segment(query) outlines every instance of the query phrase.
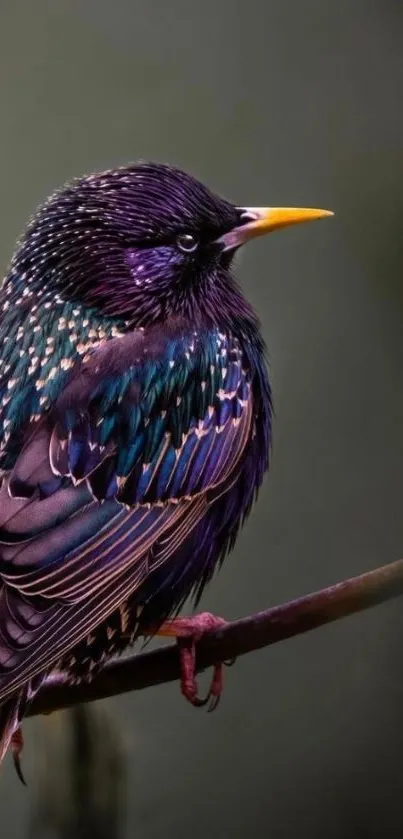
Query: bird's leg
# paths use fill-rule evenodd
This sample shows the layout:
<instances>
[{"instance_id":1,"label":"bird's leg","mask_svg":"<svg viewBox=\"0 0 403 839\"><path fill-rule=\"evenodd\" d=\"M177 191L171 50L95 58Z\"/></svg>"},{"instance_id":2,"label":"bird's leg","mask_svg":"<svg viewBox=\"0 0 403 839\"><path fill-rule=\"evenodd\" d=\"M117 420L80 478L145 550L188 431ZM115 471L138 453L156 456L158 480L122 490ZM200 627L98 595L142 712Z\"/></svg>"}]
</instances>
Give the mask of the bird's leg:
<instances>
[{"instance_id":1,"label":"bird's leg","mask_svg":"<svg viewBox=\"0 0 403 839\"><path fill-rule=\"evenodd\" d=\"M21 782L26 786L26 782L22 771L21 764L21 755L23 750L24 742L22 728L18 727L11 737L10 744L11 751L16 772Z\"/></svg>"},{"instance_id":2,"label":"bird's leg","mask_svg":"<svg viewBox=\"0 0 403 839\"><path fill-rule=\"evenodd\" d=\"M180 617L165 621L154 633L150 631L146 634L154 634L165 637L173 637L177 639L180 654L181 674L181 690L183 695L193 706L200 707L209 703L209 711L213 711L218 705L223 688L222 661L215 664L209 690L205 698L200 698L198 694L198 687L196 679L196 642L200 640L205 632L220 629L227 624L225 620L210 613L206 612L190 617Z\"/></svg>"}]
</instances>

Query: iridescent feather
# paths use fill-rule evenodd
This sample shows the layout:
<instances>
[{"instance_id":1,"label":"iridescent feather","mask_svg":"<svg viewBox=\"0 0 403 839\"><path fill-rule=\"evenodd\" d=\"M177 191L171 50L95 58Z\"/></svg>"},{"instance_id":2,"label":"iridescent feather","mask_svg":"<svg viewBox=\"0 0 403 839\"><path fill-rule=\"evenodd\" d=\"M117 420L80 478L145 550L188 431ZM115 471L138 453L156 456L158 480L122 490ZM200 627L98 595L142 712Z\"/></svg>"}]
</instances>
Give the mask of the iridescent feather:
<instances>
[{"instance_id":1,"label":"iridescent feather","mask_svg":"<svg viewBox=\"0 0 403 839\"><path fill-rule=\"evenodd\" d=\"M108 656L120 651L148 626L154 626L178 609L192 590L197 597L234 541L240 525L249 511L268 464L272 403L257 320L229 274L229 263L181 260L167 243L174 230L193 227L208 241L235 223L238 211L177 170L141 165L81 180L49 200L32 222L14 258L1 295L0 421L2 482L0 492L0 758L42 678L55 666L65 669L72 681L90 677Z\"/></svg>"}]
</instances>

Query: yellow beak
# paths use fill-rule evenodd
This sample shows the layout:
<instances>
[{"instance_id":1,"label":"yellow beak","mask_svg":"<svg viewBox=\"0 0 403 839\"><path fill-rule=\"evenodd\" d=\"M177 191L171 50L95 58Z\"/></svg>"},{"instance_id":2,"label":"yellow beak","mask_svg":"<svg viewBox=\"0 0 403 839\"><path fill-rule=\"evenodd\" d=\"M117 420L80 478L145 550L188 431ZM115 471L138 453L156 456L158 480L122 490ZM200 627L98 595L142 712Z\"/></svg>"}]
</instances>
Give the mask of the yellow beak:
<instances>
[{"instance_id":1,"label":"yellow beak","mask_svg":"<svg viewBox=\"0 0 403 839\"><path fill-rule=\"evenodd\" d=\"M246 207L241 209L241 220L245 217L245 223L234 228L222 236L218 241L224 245L224 250L235 248L247 242L251 239L290 225L316 220L334 215L332 211L322 209L281 207L275 208Z\"/></svg>"}]
</instances>

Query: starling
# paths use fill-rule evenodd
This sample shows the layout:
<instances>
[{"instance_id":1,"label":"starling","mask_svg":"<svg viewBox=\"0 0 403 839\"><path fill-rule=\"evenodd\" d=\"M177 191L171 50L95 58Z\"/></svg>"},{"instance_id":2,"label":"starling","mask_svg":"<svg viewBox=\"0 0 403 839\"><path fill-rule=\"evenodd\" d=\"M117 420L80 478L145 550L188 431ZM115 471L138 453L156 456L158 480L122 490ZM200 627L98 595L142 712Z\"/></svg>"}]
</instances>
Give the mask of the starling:
<instances>
[{"instance_id":1,"label":"starling","mask_svg":"<svg viewBox=\"0 0 403 839\"><path fill-rule=\"evenodd\" d=\"M329 215L325 210L234 206L176 167L140 162L74 180L48 198L34 215L17 246L0 293L0 761L11 742L17 764L21 741L20 723L28 704L52 669L63 671L71 684L90 679L108 658L120 653L137 639L157 632L181 638L182 691L193 704L201 704L195 683L193 639L205 628L221 622L206 613L189 619L174 617L190 593L198 601L204 587L235 542L238 530L249 512L268 466L271 434L271 393L259 320L234 279L231 267L236 250L250 239L280 227ZM220 667L216 667L209 696L214 704L220 694Z\"/></svg>"}]
</instances>

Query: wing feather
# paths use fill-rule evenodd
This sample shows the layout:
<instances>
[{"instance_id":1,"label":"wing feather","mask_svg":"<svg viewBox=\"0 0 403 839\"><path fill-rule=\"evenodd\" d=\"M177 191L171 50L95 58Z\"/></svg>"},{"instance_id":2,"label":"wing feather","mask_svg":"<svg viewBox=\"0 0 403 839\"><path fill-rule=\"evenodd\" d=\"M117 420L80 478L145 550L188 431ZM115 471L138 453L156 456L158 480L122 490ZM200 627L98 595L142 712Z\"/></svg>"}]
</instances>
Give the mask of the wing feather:
<instances>
[{"instance_id":1,"label":"wing feather","mask_svg":"<svg viewBox=\"0 0 403 839\"><path fill-rule=\"evenodd\" d=\"M170 330L142 332L107 341L74 368L69 382L50 410L26 436L26 441L10 472L3 477L0 494L0 702L36 675L52 667L65 653L88 634L164 566L175 561L213 503L235 481L253 426L252 380L236 339L217 333L196 335L175 324Z\"/></svg>"}]
</instances>

